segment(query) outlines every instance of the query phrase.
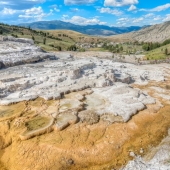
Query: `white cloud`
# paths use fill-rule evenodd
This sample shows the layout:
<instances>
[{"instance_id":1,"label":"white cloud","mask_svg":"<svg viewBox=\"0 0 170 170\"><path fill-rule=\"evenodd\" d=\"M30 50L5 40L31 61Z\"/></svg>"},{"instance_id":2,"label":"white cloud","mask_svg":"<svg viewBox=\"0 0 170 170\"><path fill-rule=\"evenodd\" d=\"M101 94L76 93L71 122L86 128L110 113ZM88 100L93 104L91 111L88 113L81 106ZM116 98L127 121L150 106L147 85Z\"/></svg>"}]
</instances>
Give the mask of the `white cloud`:
<instances>
[{"instance_id":1,"label":"white cloud","mask_svg":"<svg viewBox=\"0 0 170 170\"><path fill-rule=\"evenodd\" d=\"M0 5L9 5L9 2L2 1L1 0Z\"/></svg>"},{"instance_id":2,"label":"white cloud","mask_svg":"<svg viewBox=\"0 0 170 170\"><path fill-rule=\"evenodd\" d=\"M49 8L58 8L58 5L54 4L52 5L50 5Z\"/></svg>"},{"instance_id":3,"label":"white cloud","mask_svg":"<svg viewBox=\"0 0 170 170\"><path fill-rule=\"evenodd\" d=\"M105 0L104 5L107 6L114 6L119 7L129 5L138 4L138 0Z\"/></svg>"},{"instance_id":4,"label":"white cloud","mask_svg":"<svg viewBox=\"0 0 170 170\"><path fill-rule=\"evenodd\" d=\"M69 18L69 16L67 15L63 15L64 18Z\"/></svg>"},{"instance_id":5,"label":"white cloud","mask_svg":"<svg viewBox=\"0 0 170 170\"><path fill-rule=\"evenodd\" d=\"M169 7L170 9L170 3L167 3L167 4L155 7L156 8L148 9L141 9L138 11L143 11L156 12L160 12L168 9Z\"/></svg>"},{"instance_id":6,"label":"white cloud","mask_svg":"<svg viewBox=\"0 0 170 170\"><path fill-rule=\"evenodd\" d=\"M116 25L121 27L127 25L127 23L126 22L122 22L118 21L116 24Z\"/></svg>"},{"instance_id":7,"label":"white cloud","mask_svg":"<svg viewBox=\"0 0 170 170\"><path fill-rule=\"evenodd\" d=\"M125 17L127 18L121 18L117 19L117 23L116 24L120 26L124 26L128 24L126 23L129 22L129 18Z\"/></svg>"},{"instance_id":8,"label":"white cloud","mask_svg":"<svg viewBox=\"0 0 170 170\"><path fill-rule=\"evenodd\" d=\"M163 18L164 23L166 21L170 21L170 14L167 14L165 18L164 20Z\"/></svg>"},{"instance_id":9,"label":"white cloud","mask_svg":"<svg viewBox=\"0 0 170 170\"><path fill-rule=\"evenodd\" d=\"M92 18L88 19L80 16L74 16L70 19L66 18L63 20L66 22L68 22L79 25L93 25L97 24L102 25L106 24L106 22L102 22L98 19L97 18L97 17Z\"/></svg>"},{"instance_id":10,"label":"white cloud","mask_svg":"<svg viewBox=\"0 0 170 170\"><path fill-rule=\"evenodd\" d=\"M152 19L155 21L157 21L162 19L162 17L161 16L157 16Z\"/></svg>"},{"instance_id":11,"label":"white cloud","mask_svg":"<svg viewBox=\"0 0 170 170\"><path fill-rule=\"evenodd\" d=\"M170 8L170 3L167 3L167 4L160 6L157 7L150 10L150 11L157 12L163 11L169 8Z\"/></svg>"},{"instance_id":12,"label":"white cloud","mask_svg":"<svg viewBox=\"0 0 170 170\"><path fill-rule=\"evenodd\" d=\"M134 5L131 5L128 10L129 11L133 11L137 9L138 8Z\"/></svg>"},{"instance_id":13,"label":"white cloud","mask_svg":"<svg viewBox=\"0 0 170 170\"><path fill-rule=\"evenodd\" d=\"M118 21L129 21L129 19L127 18L119 18Z\"/></svg>"},{"instance_id":14,"label":"white cloud","mask_svg":"<svg viewBox=\"0 0 170 170\"><path fill-rule=\"evenodd\" d=\"M138 18L133 19L132 23L133 22L134 23L139 23L145 19L142 17Z\"/></svg>"},{"instance_id":15,"label":"white cloud","mask_svg":"<svg viewBox=\"0 0 170 170\"><path fill-rule=\"evenodd\" d=\"M59 12L60 12L60 9L56 8L54 8L54 11Z\"/></svg>"},{"instance_id":16,"label":"white cloud","mask_svg":"<svg viewBox=\"0 0 170 170\"><path fill-rule=\"evenodd\" d=\"M55 4L48 7L51 8L56 12L60 12L60 10L58 6L58 5Z\"/></svg>"},{"instance_id":17,"label":"white cloud","mask_svg":"<svg viewBox=\"0 0 170 170\"><path fill-rule=\"evenodd\" d=\"M23 10L24 14L20 14L19 17L19 18L26 19L37 20L35 21L39 20L38 21L43 19L48 16L52 14L53 10L49 10L51 11L49 13L45 13L42 8L43 7L33 7L33 8L25 10Z\"/></svg>"},{"instance_id":18,"label":"white cloud","mask_svg":"<svg viewBox=\"0 0 170 170\"><path fill-rule=\"evenodd\" d=\"M122 14L123 12L119 10L115 9L107 8L101 8L96 10L100 11L100 13L106 13L118 16Z\"/></svg>"},{"instance_id":19,"label":"white cloud","mask_svg":"<svg viewBox=\"0 0 170 170\"><path fill-rule=\"evenodd\" d=\"M21 10L26 9L32 8L33 6L41 3L43 3L47 0L2 0L0 3L0 7L1 9L6 8Z\"/></svg>"},{"instance_id":20,"label":"white cloud","mask_svg":"<svg viewBox=\"0 0 170 170\"><path fill-rule=\"evenodd\" d=\"M34 7L33 8L25 10L25 15L38 15L43 13L42 7L36 7L38 8Z\"/></svg>"},{"instance_id":21,"label":"white cloud","mask_svg":"<svg viewBox=\"0 0 170 170\"><path fill-rule=\"evenodd\" d=\"M4 8L0 13L2 13L4 15L12 15L16 13L16 10L11 9L7 8Z\"/></svg>"},{"instance_id":22,"label":"white cloud","mask_svg":"<svg viewBox=\"0 0 170 170\"><path fill-rule=\"evenodd\" d=\"M68 15L63 15L62 18L62 20L66 21L69 17Z\"/></svg>"},{"instance_id":23,"label":"white cloud","mask_svg":"<svg viewBox=\"0 0 170 170\"><path fill-rule=\"evenodd\" d=\"M73 12L78 12L81 11L77 8L71 8L70 10Z\"/></svg>"},{"instance_id":24,"label":"white cloud","mask_svg":"<svg viewBox=\"0 0 170 170\"><path fill-rule=\"evenodd\" d=\"M97 0L64 0L65 5L75 5L78 4L76 5L86 4L93 3Z\"/></svg>"},{"instance_id":25,"label":"white cloud","mask_svg":"<svg viewBox=\"0 0 170 170\"><path fill-rule=\"evenodd\" d=\"M149 18L154 16L154 14L153 13L149 13L143 16L146 18Z\"/></svg>"}]
</instances>

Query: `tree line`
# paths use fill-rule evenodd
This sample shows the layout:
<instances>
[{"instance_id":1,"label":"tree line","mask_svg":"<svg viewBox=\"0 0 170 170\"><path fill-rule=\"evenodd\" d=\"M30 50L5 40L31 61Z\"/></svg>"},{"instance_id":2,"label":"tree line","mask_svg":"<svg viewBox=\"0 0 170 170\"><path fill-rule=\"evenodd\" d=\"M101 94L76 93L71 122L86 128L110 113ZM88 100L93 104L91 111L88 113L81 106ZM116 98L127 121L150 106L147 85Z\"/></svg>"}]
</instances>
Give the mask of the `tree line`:
<instances>
[{"instance_id":1,"label":"tree line","mask_svg":"<svg viewBox=\"0 0 170 170\"><path fill-rule=\"evenodd\" d=\"M161 47L165 45L170 44L170 39L165 40L163 43L157 43L159 42L154 43L150 42L145 43L144 42L142 46L143 50L148 51L150 51L157 48Z\"/></svg>"}]
</instances>

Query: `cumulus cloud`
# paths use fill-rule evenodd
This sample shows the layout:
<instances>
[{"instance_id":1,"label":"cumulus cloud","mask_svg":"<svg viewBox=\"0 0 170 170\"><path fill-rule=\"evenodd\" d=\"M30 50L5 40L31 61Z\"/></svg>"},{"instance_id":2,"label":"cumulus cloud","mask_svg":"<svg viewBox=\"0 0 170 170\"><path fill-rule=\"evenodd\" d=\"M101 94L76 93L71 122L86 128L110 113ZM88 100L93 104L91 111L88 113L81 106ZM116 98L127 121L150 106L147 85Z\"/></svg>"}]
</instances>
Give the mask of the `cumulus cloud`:
<instances>
[{"instance_id":1,"label":"cumulus cloud","mask_svg":"<svg viewBox=\"0 0 170 170\"><path fill-rule=\"evenodd\" d=\"M107 6L114 6L118 7L130 5L138 4L138 0L105 0L104 5Z\"/></svg>"},{"instance_id":2,"label":"cumulus cloud","mask_svg":"<svg viewBox=\"0 0 170 170\"><path fill-rule=\"evenodd\" d=\"M154 13L149 13L143 16L146 18L149 18L154 16Z\"/></svg>"},{"instance_id":3,"label":"cumulus cloud","mask_svg":"<svg viewBox=\"0 0 170 170\"><path fill-rule=\"evenodd\" d=\"M5 8L16 9L20 10L27 9L31 8L35 5L45 2L47 0L3 0L1 1L0 2L0 8Z\"/></svg>"},{"instance_id":4,"label":"cumulus cloud","mask_svg":"<svg viewBox=\"0 0 170 170\"><path fill-rule=\"evenodd\" d=\"M150 11L157 12L163 11L169 8L170 8L170 3L167 3L167 4L160 6L157 7L150 10Z\"/></svg>"},{"instance_id":5,"label":"cumulus cloud","mask_svg":"<svg viewBox=\"0 0 170 170\"><path fill-rule=\"evenodd\" d=\"M69 9L73 12L78 12L81 11L77 8L71 8Z\"/></svg>"},{"instance_id":6,"label":"cumulus cloud","mask_svg":"<svg viewBox=\"0 0 170 170\"><path fill-rule=\"evenodd\" d=\"M106 24L106 22L102 22L96 17L88 19L80 16L73 16L73 17L69 19L67 15L67 18L63 18L64 20L62 21L68 22L79 25L93 25L97 24L102 25Z\"/></svg>"},{"instance_id":7,"label":"cumulus cloud","mask_svg":"<svg viewBox=\"0 0 170 170\"><path fill-rule=\"evenodd\" d=\"M77 5L88 4L93 3L97 0L64 0L65 5Z\"/></svg>"},{"instance_id":8,"label":"cumulus cloud","mask_svg":"<svg viewBox=\"0 0 170 170\"><path fill-rule=\"evenodd\" d=\"M23 13L25 14L21 14L20 13L19 18L30 20L34 20L38 21L41 20L50 15L53 13L53 9L52 11L51 9L49 13L45 13L42 8L43 7L33 7L33 8L25 10L23 10Z\"/></svg>"},{"instance_id":9,"label":"cumulus cloud","mask_svg":"<svg viewBox=\"0 0 170 170\"><path fill-rule=\"evenodd\" d=\"M127 18L119 18L118 21L129 21L129 19Z\"/></svg>"},{"instance_id":10,"label":"cumulus cloud","mask_svg":"<svg viewBox=\"0 0 170 170\"><path fill-rule=\"evenodd\" d=\"M136 18L131 22L135 23L139 23L145 19L142 17L138 18Z\"/></svg>"},{"instance_id":11,"label":"cumulus cloud","mask_svg":"<svg viewBox=\"0 0 170 170\"><path fill-rule=\"evenodd\" d=\"M126 18L121 18L117 19L117 23L115 24L122 26L128 25L127 24L128 21L129 23L129 18L125 17Z\"/></svg>"},{"instance_id":12,"label":"cumulus cloud","mask_svg":"<svg viewBox=\"0 0 170 170\"><path fill-rule=\"evenodd\" d=\"M162 19L162 17L160 16L156 16L152 19L155 21L158 21Z\"/></svg>"},{"instance_id":13,"label":"cumulus cloud","mask_svg":"<svg viewBox=\"0 0 170 170\"><path fill-rule=\"evenodd\" d=\"M128 24L125 22L117 22L116 24L119 26L124 26Z\"/></svg>"},{"instance_id":14,"label":"cumulus cloud","mask_svg":"<svg viewBox=\"0 0 170 170\"><path fill-rule=\"evenodd\" d=\"M69 16L67 15L63 15L64 18L69 18Z\"/></svg>"},{"instance_id":15,"label":"cumulus cloud","mask_svg":"<svg viewBox=\"0 0 170 170\"><path fill-rule=\"evenodd\" d=\"M166 21L170 21L170 14L167 14L165 18L163 19L164 23Z\"/></svg>"},{"instance_id":16,"label":"cumulus cloud","mask_svg":"<svg viewBox=\"0 0 170 170\"><path fill-rule=\"evenodd\" d=\"M60 10L58 6L58 5L55 4L48 7L50 8L54 11L56 12L60 12Z\"/></svg>"},{"instance_id":17,"label":"cumulus cloud","mask_svg":"<svg viewBox=\"0 0 170 170\"><path fill-rule=\"evenodd\" d=\"M101 9L96 9L101 13L106 13L118 16L122 14L123 14L123 12L119 10L115 9L107 8L99 8Z\"/></svg>"},{"instance_id":18,"label":"cumulus cloud","mask_svg":"<svg viewBox=\"0 0 170 170\"><path fill-rule=\"evenodd\" d=\"M9 5L9 2L4 1L0 1L0 5Z\"/></svg>"},{"instance_id":19,"label":"cumulus cloud","mask_svg":"<svg viewBox=\"0 0 170 170\"><path fill-rule=\"evenodd\" d=\"M128 10L129 11L133 11L137 9L138 8L134 5L131 5Z\"/></svg>"},{"instance_id":20,"label":"cumulus cloud","mask_svg":"<svg viewBox=\"0 0 170 170\"><path fill-rule=\"evenodd\" d=\"M2 15L12 15L16 13L17 11L12 9L6 8L5 8L1 11Z\"/></svg>"},{"instance_id":21,"label":"cumulus cloud","mask_svg":"<svg viewBox=\"0 0 170 170\"><path fill-rule=\"evenodd\" d=\"M167 3L167 4L155 7L156 8L148 9L140 9L140 11L144 11L155 12L159 12L164 11L170 8L170 3Z\"/></svg>"},{"instance_id":22,"label":"cumulus cloud","mask_svg":"<svg viewBox=\"0 0 170 170\"><path fill-rule=\"evenodd\" d=\"M66 20L70 17L67 15L63 15L62 18L63 21L68 21Z\"/></svg>"},{"instance_id":23,"label":"cumulus cloud","mask_svg":"<svg viewBox=\"0 0 170 170\"><path fill-rule=\"evenodd\" d=\"M50 5L49 8L58 8L58 5L54 4L52 5Z\"/></svg>"}]
</instances>

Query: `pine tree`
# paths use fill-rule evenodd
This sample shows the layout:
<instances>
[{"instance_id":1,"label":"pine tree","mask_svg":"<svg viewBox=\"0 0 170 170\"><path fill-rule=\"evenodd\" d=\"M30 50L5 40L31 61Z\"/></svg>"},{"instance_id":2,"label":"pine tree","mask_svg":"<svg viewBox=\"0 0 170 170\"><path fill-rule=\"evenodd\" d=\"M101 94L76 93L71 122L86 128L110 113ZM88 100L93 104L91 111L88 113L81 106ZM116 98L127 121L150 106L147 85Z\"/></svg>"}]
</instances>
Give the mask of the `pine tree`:
<instances>
[{"instance_id":1,"label":"pine tree","mask_svg":"<svg viewBox=\"0 0 170 170\"><path fill-rule=\"evenodd\" d=\"M43 44L46 44L46 38L43 39Z\"/></svg>"},{"instance_id":2,"label":"pine tree","mask_svg":"<svg viewBox=\"0 0 170 170\"><path fill-rule=\"evenodd\" d=\"M168 49L166 47L165 51L165 55L168 55Z\"/></svg>"}]
</instances>

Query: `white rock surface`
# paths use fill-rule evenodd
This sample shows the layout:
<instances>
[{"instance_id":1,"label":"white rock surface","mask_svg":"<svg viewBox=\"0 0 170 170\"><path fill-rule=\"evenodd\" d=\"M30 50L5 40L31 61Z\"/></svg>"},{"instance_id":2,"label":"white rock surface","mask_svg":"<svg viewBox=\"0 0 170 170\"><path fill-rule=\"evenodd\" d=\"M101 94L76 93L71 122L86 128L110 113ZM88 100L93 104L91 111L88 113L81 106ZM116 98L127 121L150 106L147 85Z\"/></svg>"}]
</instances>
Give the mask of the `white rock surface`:
<instances>
[{"instance_id":1,"label":"white rock surface","mask_svg":"<svg viewBox=\"0 0 170 170\"><path fill-rule=\"evenodd\" d=\"M170 139L167 139L170 137L168 137L164 139L164 143L160 143L162 144L156 148L157 150L157 151L152 159L148 161L145 160L139 156L137 156L134 160L130 161L129 162L125 167L120 170L169 170L170 168L170 162L169 164L170 156L170 149L169 145Z\"/></svg>"},{"instance_id":2,"label":"white rock surface","mask_svg":"<svg viewBox=\"0 0 170 170\"><path fill-rule=\"evenodd\" d=\"M141 91L138 89L131 88L129 85L121 83L115 83L114 85L110 87L100 88L93 88L92 90L94 91L93 95L96 95L96 99L98 95L98 98L105 100L105 105L102 106L101 102L98 110L96 107L96 109L98 114L101 115L108 113L110 114L111 113L115 115L116 116L120 116L123 118L124 122L126 122L134 115L139 111L140 111L146 108L146 104L152 104L156 102L153 98L145 94Z\"/></svg>"},{"instance_id":3,"label":"white rock surface","mask_svg":"<svg viewBox=\"0 0 170 170\"><path fill-rule=\"evenodd\" d=\"M33 64L27 64L0 70L0 104L3 105L9 104L14 102L18 102L24 100L30 100L38 97L42 97L46 99L59 98L61 94L70 93L68 92L81 90L90 87L103 87L112 86L116 82L130 83L133 82L137 83L141 82L147 84L149 80L155 80L159 81L164 80L163 72L159 69L157 67L153 67L147 71L146 70L145 66L140 67L130 64L125 64L115 63L109 60L99 60L95 58L87 59L82 58L80 59L73 60L68 59L62 60L62 59L51 61L47 61L39 63ZM145 74L147 72L147 78L141 80L141 76Z\"/></svg>"},{"instance_id":4,"label":"white rock surface","mask_svg":"<svg viewBox=\"0 0 170 170\"><path fill-rule=\"evenodd\" d=\"M39 47L35 46L33 40L29 39L17 38L12 37L8 36L10 37L4 37L4 41L0 41L0 68L2 68L14 66L28 63L32 63L41 61L46 60L52 60L56 59L56 57L55 55L51 53L47 53L41 50Z\"/></svg>"},{"instance_id":5,"label":"white rock surface","mask_svg":"<svg viewBox=\"0 0 170 170\"><path fill-rule=\"evenodd\" d=\"M0 105L6 105L25 100L32 100L42 96L45 100L56 99L60 99L62 95L70 92L82 90L88 88L93 88L94 93L89 99L96 109L98 115L102 115L105 113L113 114L122 117L125 122L129 120L131 116L135 114L139 111L145 109L146 105L154 103L155 100L142 92L138 89L134 89L129 86L130 83L147 84L149 80L164 81L164 78L162 66L153 65L147 66L138 66L131 64L116 63L111 60L95 58L96 57L75 57L68 53L57 53L57 60L47 60L56 58L55 54L43 53L38 47L34 46L31 40L21 39L16 39L12 37L8 37L5 41L0 42L0 54L0 61L8 68L0 70ZM70 105L66 101L65 106ZM83 96L80 96L83 101ZM101 102L106 101L104 104ZM42 62L36 62L38 61L44 61ZM94 96L98 96L98 99ZM94 103L91 99L94 99ZM76 105L79 105L78 101ZM33 64L26 64L31 63Z\"/></svg>"}]
</instances>

